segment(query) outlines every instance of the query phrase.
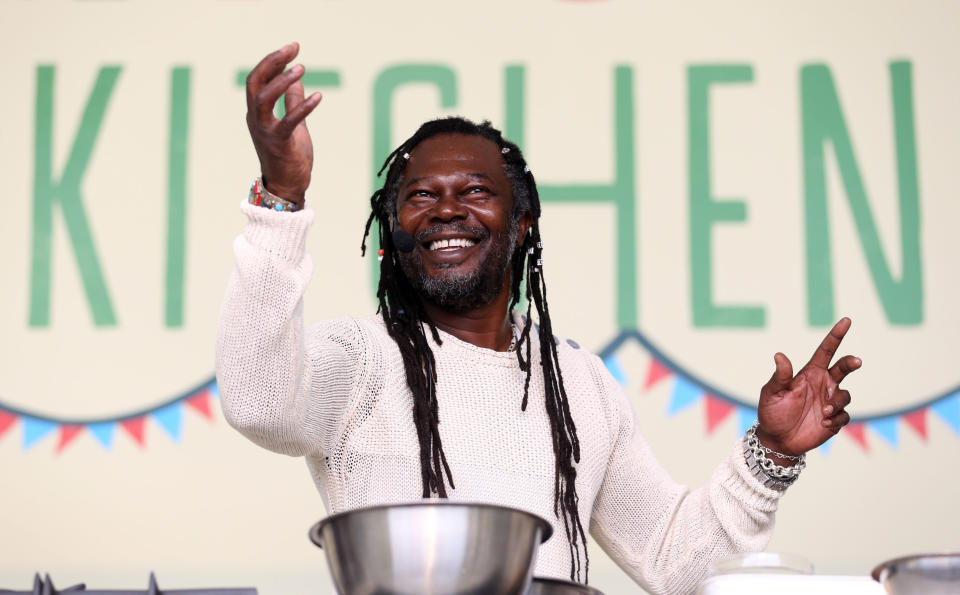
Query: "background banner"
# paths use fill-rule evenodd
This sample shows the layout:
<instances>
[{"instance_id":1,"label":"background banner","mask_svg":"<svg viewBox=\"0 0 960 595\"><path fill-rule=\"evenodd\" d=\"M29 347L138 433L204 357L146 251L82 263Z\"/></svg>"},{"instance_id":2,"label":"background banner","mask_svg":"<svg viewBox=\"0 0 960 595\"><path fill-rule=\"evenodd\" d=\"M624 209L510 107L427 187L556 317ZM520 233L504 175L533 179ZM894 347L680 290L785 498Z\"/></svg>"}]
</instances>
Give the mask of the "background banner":
<instances>
[{"instance_id":1,"label":"background banner","mask_svg":"<svg viewBox=\"0 0 960 595\"><path fill-rule=\"evenodd\" d=\"M448 1L98 0L0 0L4 22L0 134L4 189L0 386L0 587L26 589L35 571L49 571L60 586L84 581L92 587L139 587L152 569L165 586L253 585L264 594L332 591L321 554L306 540L306 529L326 512L302 462L263 451L227 427L218 409L212 350L219 307L232 265L231 243L244 224L238 208L259 168L245 127L244 76L264 54L297 39L308 93L320 89L325 99L308 121L315 145L315 170L307 201L318 213L308 246L317 266L306 300L306 319L374 312L374 258L360 258L359 247L378 168L385 156L425 119L451 114L491 120L524 149L544 201L545 270L556 331L601 356L631 397L640 427L675 478L699 486L754 417L755 401L781 350L800 367L835 320L846 314L854 324L841 350L863 357L864 367L846 381L854 399L851 425L811 456L802 478L782 501L772 549L802 553L823 573L864 574L877 563L899 554L960 548L960 482L949 471L960 453L960 373L955 365L960 327L955 164L960 144L960 9L954 2L808 2L801 5L752 1L647 3L618 0ZM594 545L591 583L609 593L639 591Z\"/></svg>"}]
</instances>

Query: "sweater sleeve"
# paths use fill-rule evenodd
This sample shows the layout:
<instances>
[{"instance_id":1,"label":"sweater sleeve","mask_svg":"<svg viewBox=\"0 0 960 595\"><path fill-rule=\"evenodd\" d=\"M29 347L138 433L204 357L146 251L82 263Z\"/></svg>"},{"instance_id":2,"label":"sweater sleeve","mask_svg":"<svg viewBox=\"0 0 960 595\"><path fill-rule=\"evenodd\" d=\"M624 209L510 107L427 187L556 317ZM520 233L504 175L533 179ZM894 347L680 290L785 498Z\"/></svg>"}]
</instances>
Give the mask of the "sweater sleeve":
<instances>
[{"instance_id":1,"label":"sweater sleeve","mask_svg":"<svg viewBox=\"0 0 960 595\"><path fill-rule=\"evenodd\" d=\"M312 261L305 249L305 239L314 215L309 209L296 213L278 212L245 204L241 208L248 218L248 225L234 243L235 263L220 314L216 347L216 373L223 411L228 422L252 441L273 451L294 456L313 454L329 450L335 439L358 372L355 352L362 348L357 323L348 319L333 319L305 331L303 325L303 295L312 274Z\"/></svg>"},{"instance_id":2,"label":"sweater sleeve","mask_svg":"<svg viewBox=\"0 0 960 595\"><path fill-rule=\"evenodd\" d=\"M774 516L780 492L763 486L746 467L742 450L742 440L737 440L732 452L715 470L707 486L692 490L673 481L655 458L648 444L637 428L629 402L616 381L598 364L602 387L615 411L612 454L591 516L591 533L603 549L639 584L652 593L684 594L693 592L706 575L712 562L734 553L764 550L772 535Z\"/></svg>"}]
</instances>

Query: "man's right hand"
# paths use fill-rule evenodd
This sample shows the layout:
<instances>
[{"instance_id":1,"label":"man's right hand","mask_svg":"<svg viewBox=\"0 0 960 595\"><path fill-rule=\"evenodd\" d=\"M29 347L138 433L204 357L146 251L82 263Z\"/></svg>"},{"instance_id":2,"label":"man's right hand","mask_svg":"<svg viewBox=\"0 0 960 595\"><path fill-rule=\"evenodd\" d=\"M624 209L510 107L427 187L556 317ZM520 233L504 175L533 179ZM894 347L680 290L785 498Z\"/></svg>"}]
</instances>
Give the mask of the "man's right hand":
<instances>
[{"instance_id":1,"label":"man's right hand","mask_svg":"<svg viewBox=\"0 0 960 595\"><path fill-rule=\"evenodd\" d=\"M260 163L262 179L267 190L273 194L297 204L298 209L303 207L306 190L310 182L314 149L304 120L321 101L322 95L317 92L306 98L301 78L304 72L303 65L297 65L284 73L284 68L299 53L299 45L294 42L266 56L249 74L246 79L247 123ZM286 114L281 121L276 118L273 111L276 102L284 93Z\"/></svg>"}]
</instances>

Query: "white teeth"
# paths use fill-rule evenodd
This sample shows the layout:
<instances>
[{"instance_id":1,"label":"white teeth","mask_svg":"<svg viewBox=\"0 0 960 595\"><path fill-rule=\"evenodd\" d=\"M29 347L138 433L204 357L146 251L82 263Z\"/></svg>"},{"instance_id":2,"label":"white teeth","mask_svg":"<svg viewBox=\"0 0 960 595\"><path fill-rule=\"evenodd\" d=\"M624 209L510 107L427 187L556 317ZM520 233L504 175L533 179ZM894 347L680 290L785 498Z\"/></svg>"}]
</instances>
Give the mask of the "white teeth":
<instances>
[{"instance_id":1,"label":"white teeth","mask_svg":"<svg viewBox=\"0 0 960 595\"><path fill-rule=\"evenodd\" d=\"M430 251L445 249L465 248L473 246L475 242L466 238L452 238L450 239L446 239L436 240L430 243L429 248Z\"/></svg>"}]
</instances>

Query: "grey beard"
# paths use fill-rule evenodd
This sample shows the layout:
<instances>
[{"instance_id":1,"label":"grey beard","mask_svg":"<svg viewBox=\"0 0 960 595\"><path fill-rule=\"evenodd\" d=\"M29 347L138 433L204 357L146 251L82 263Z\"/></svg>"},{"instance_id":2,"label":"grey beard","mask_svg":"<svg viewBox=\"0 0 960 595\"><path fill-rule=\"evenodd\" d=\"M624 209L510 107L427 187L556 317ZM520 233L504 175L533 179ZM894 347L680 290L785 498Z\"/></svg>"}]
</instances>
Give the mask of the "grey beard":
<instances>
[{"instance_id":1,"label":"grey beard","mask_svg":"<svg viewBox=\"0 0 960 595\"><path fill-rule=\"evenodd\" d=\"M415 290L421 298L435 305L448 310L459 312L467 311L489 304L501 294L505 278L509 275L511 258L515 249L518 232L518 221L514 220L511 224L507 234L493 237L491 250L486 257L474 271L464 274L448 273L435 278L426 275L419 253L415 250L409 253L400 253L399 257L402 270ZM418 234L417 241L422 241L421 237L444 230L466 231L483 239L490 234L486 229L465 227L461 223L434 227Z\"/></svg>"}]
</instances>

